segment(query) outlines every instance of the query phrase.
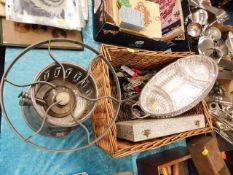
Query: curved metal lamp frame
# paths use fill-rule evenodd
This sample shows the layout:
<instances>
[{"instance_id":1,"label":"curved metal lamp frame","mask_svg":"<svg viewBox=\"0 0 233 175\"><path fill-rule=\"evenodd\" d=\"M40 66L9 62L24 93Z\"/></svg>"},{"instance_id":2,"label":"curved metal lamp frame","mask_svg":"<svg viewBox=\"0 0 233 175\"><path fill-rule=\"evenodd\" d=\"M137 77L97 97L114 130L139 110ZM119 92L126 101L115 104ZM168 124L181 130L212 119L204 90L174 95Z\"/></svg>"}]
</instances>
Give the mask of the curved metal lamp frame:
<instances>
[{"instance_id":1,"label":"curved metal lamp frame","mask_svg":"<svg viewBox=\"0 0 233 175\"><path fill-rule=\"evenodd\" d=\"M27 143L28 143L35 147L45 151L52 152L69 152L78 151L89 147L93 145L104 137L113 125L118 115L122 101L123 102L127 100L121 100L121 91L119 81L117 77L116 73L113 67L109 61L101 54L96 50L88 45L78 41L69 39L62 39L58 38L60 39L55 39L47 40L34 44L24 49L11 63L4 73L2 77L0 88L0 103L2 110L3 115L5 118L10 127L20 139ZM65 77L64 72L64 68L62 64L55 59L50 50L50 46L51 42L66 42L81 45L85 48L86 48L93 52L97 55L106 63L110 70L113 76L116 86L118 97L116 98L111 96L107 96L99 97L95 99L90 99L84 96L81 98L85 98L86 100L97 101L106 98L106 99L110 99L114 102L117 103L115 114L108 126L103 132L101 135L94 139L95 140L90 141L89 134L86 127L81 123L78 120L77 123L86 131L88 144L87 144L83 146L78 146L73 148L67 149L51 149L32 142L32 141L28 140L39 133L41 129L36 132L32 135L27 138L26 138L15 128L7 114L3 97L4 93L5 82L6 82L17 87L33 86L39 83L48 83L46 84L53 86L53 85L48 82L35 82L28 84L24 84L20 85L9 81L7 77L11 69L16 62L26 53L33 49L41 46L45 44L49 44L48 45L49 56L59 65L60 65L63 71L63 78ZM93 62L90 62L87 73L86 77L79 81L81 82L85 80L89 77L90 73L90 64Z\"/></svg>"}]
</instances>

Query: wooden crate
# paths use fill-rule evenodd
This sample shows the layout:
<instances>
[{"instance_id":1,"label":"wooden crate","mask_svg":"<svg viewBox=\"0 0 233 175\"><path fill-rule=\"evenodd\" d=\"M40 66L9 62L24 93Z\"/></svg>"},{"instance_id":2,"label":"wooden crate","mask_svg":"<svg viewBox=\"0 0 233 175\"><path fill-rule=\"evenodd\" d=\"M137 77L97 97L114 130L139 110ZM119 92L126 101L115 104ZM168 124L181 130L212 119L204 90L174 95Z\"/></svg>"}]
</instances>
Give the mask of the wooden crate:
<instances>
[{"instance_id":1,"label":"wooden crate","mask_svg":"<svg viewBox=\"0 0 233 175\"><path fill-rule=\"evenodd\" d=\"M172 135L156 139L134 143L123 140L117 138L117 132L115 124L113 125L111 129L106 136L97 143L97 145L114 158L121 157L136 153L161 147L172 143L195 135L203 134L209 132L213 130L211 119L211 116L209 115L206 103L204 101L199 105L202 105L202 111L206 118L206 127L201 129L194 130ZM167 52L140 50L134 50L123 47L114 46L108 45L102 45L100 51L111 63L114 66L118 66L123 64L131 67L135 67L141 69L150 68L174 61L180 58L188 56L194 54L191 52ZM114 114L114 105L112 101L108 99L103 99L98 102L96 108L93 115L93 130L96 137L101 134L110 122ZM95 79L96 80L99 92L99 96L112 95L115 87L112 87L111 79L109 73L107 65L100 59L96 58L92 65L92 74Z\"/></svg>"}]
</instances>

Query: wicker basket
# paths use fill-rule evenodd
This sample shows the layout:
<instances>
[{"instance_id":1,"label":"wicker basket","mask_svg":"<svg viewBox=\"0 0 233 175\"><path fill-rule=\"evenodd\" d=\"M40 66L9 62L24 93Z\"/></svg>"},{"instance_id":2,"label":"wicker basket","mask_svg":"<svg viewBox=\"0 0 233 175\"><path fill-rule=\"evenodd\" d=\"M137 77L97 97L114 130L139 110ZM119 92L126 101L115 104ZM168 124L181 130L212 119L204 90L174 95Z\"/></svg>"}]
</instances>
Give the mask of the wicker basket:
<instances>
[{"instance_id":1,"label":"wicker basket","mask_svg":"<svg viewBox=\"0 0 233 175\"><path fill-rule=\"evenodd\" d=\"M116 126L114 125L105 137L96 144L114 158L126 156L135 153L157 148L195 135L203 134L209 132L213 130L211 119L211 117L208 112L207 106L205 102L200 103L202 107L202 111L206 118L206 126L205 128L189 131L160 138L136 143L130 142L116 138L117 134ZM100 50L103 55L107 57L114 67L122 64L141 69L154 67L166 63L168 63L182 57L188 56L192 54L191 52L161 52L141 50L134 50L123 47L112 46L108 45L102 45ZM100 135L108 125L114 115L114 105L111 100L107 99L102 100L98 101L96 109L93 115L93 130L96 136ZM105 64L101 59L97 58L92 65L92 74L96 80L99 92L99 96L112 95L112 87L108 68Z\"/></svg>"}]
</instances>

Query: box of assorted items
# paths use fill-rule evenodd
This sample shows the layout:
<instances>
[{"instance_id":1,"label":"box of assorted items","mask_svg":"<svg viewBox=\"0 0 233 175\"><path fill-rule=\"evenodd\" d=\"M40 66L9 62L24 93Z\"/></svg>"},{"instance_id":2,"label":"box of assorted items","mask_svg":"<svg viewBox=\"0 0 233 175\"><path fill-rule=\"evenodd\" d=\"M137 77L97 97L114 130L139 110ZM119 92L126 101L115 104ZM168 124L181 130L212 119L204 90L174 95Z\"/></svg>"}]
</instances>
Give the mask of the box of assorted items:
<instances>
[{"instance_id":1,"label":"box of assorted items","mask_svg":"<svg viewBox=\"0 0 233 175\"><path fill-rule=\"evenodd\" d=\"M188 45L183 43L186 43L184 31L184 17L188 15L188 5L187 1L183 1L181 5L181 0L174 0L170 1L158 0L149 1L145 0L108 0L102 1L98 0L94 0L94 39L100 42L137 48L152 50L164 51L170 48L175 51L185 51L189 50ZM186 10L182 10L182 5L183 7ZM182 47L178 46L182 45Z\"/></svg>"},{"instance_id":2,"label":"box of assorted items","mask_svg":"<svg viewBox=\"0 0 233 175\"><path fill-rule=\"evenodd\" d=\"M101 45L101 53L110 61L114 68L120 81L122 97L124 102L121 106L117 121L113 126L108 134L96 144L113 157L121 157L135 153L157 148L192 136L211 132L213 128L211 119L205 102L200 100L205 97L212 87L217 77L217 68L211 59L196 55L191 52L173 52L153 51L129 49L130 48L107 45ZM93 129L96 136L100 135L108 125L116 111L116 102L109 99L101 99L97 104L93 117ZM97 59L92 65L92 74L97 81L97 85L100 93L99 96L112 96L117 98L115 83L111 81L112 79L109 70L103 61Z\"/></svg>"}]
</instances>

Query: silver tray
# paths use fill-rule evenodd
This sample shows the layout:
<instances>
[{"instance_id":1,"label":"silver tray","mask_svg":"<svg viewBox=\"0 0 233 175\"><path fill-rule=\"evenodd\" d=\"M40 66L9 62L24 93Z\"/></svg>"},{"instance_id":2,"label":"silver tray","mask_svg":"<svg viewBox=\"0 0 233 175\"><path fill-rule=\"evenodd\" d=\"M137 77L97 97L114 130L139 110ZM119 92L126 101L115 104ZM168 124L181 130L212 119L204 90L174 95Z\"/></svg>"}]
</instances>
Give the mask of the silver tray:
<instances>
[{"instance_id":1,"label":"silver tray","mask_svg":"<svg viewBox=\"0 0 233 175\"><path fill-rule=\"evenodd\" d=\"M200 102L203 98L207 96L209 92L212 88L216 80L218 73L218 66L216 62L212 59L210 57L198 55L194 55L188 57L182 58L164 68L151 78L151 79L144 87L141 93L139 100L140 105L143 111L150 115L157 116L163 116L170 117L175 116L187 111L192 108Z\"/></svg>"}]
</instances>

